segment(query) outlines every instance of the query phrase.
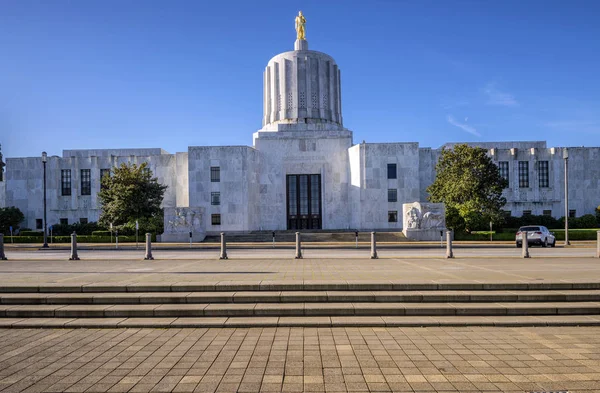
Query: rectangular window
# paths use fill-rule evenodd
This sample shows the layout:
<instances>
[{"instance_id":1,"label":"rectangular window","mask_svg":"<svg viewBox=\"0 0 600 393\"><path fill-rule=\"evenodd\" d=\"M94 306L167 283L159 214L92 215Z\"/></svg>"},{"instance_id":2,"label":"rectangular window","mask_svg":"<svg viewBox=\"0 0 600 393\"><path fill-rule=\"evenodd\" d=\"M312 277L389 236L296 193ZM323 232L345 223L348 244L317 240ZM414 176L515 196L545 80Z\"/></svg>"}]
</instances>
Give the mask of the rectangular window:
<instances>
[{"instance_id":1,"label":"rectangular window","mask_svg":"<svg viewBox=\"0 0 600 393\"><path fill-rule=\"evenodd\" d=\"M529 216L533 213L532 212L531 210L523 210L523 216Z\"/></svg>"},{"instance_id":2,"label":"rectangular window","mask_svg":"<svg viewBox=\"0 0 600 393\"><path fill-rule=\"evenodd\" d=\"M397 189L388 189L388 202L397 202Z\"/></svg>"},{"instance_id":3,"label":"rectangular window","mask_svg":"<svg viewBox=\"0 0 600 393\"><path fill-rule=\"evenodd\" d=\"M220 182L220 167L212 167L210 168L211 174L211 182Z\"/></svg>"},{"instance_id":4,"label":"rectangular window","mask_svg":"<svg viewBox=\"0 0 600 393\"><path fill-rule=\"evenodd\" d=\"M145 167L143 170L144 175L146 176L150 176L152 175L151 170L149 167Z\"/></svg>"},{"instance_id":5,"label":"rectangular window","mask_svg":"<svg viewBox=\"0 0 600 393\"><path fill-rule=\"evenodd\" d=\"M80 220L79 220L81 224L87 224L88 222L88 218L80 218Z\"/></svg>"},{"instance_id":6,"label":"rectangular window","mask_svg":"<svg viewBox=\"0 0 600 393\"><path fill-rule=\"evenodd\" d=\"M541 188L545 188L549 187L549 170L548 161L540 161L538 162L539 168L538 166L539 172L539 187Z\"/></svg>"},{"instance_id":7,"label":"rectangular window","mask_svg":"<svg viewBox=\"0 0 600 393\"><path fill-rule=\"evenodd\" d=\"M111 173L111 169L100 169L100 180L101 188L105 188L102 185L102 179L106 176L110 177Z\"/></svg>"},{"instance_id":8,"label":"rectangular window","mask_svg":"<svg viewBox=\"0 0 600 393\"><path fill-rule=\"evenodd\" d=\"M89 169L81 169L81 195L91 195L91 170Z\"/></svg>"},{"instance_id":9,"label":"rectangular window","mask_svg":"<svg viewBox=\"0 0 600 393\"><path fill-rule=\"evenodd\" d=\"M211 192L211 205L220 205L220 192Z\"/></svg>"},{"instance_id":10,"label":"rectangular window","mask_svg":"<svg viewBox=\"0 0 600 393\"><path fill-rule=\"evenodd\" d=\"M509 181L509 162L507 161L500 161L499 164L499 170L500 176L506 180L508 183Z\"/></svg>"},{"instance_id":11,"label":"rectangular window","mask_svg":"<svg viewBox=\"0 0 600 393\"><path fill-rule=\"evenodd\" d=\"M510 210L501 210L501 213L505 219L506 218L511 217L512 213Z\"/></svg>"},{"instance_id":12,"label":"rectangular window","mask_svg":"<svg viewBox=\"0 0 600 393\"><path fill-rule=\"evenodd\" d=\"M527 161L520 161L518 162L519 184L519 188L528 188L529 186L529 162Z\"/></svg>"},{"instance_id":13,"label":"rectangular window","mask_svg":"<svg viewBox=\"0 0 600 393\"><path fill-rule=\"evenodd\" d=\"M576 216L576 211L574 208L573 210L569 210L569 218L575 218Z\"/></svg>"},{"instance_id":14,"label":"rectangular window","mask_svg":"<svg viewBox=\"0 0 600 393\"><path fill-rule=\"evenodd\" d=\"M64 196L70 196L71 194L71 170L69 169L65 169L61 170L61 195Z\"/></svg>"},{"instance_id":15,"label":"rectangular window","mask_svg":"<svg viewBox=\"0 0 600 393\"><path fill-rule=\"evenodd\" d=\"M211 224L215 226L221 225L221 215L219 214L212 214L211 217Z\"/></svg>"},{"instance_id":16,"label":"rectangular window","mask_svg":"<svg viewBox=\"0 0 600 393\"><path fill-rule=\"evenodd\" d=\"M388 222L393 223L398 222L398 220L397 211L388 211Z\"/></svg>"},{"instance_id":17,"label":"rectangular window","mask_svg":"<svg viewBox=\"0 0 600 393\"><path fill-rule=\"evenodd\" d=\"M63 225L68 225L68 219L66 218L60 218L60 224Z\"/></svg>"},{"instance_id":18,"label":"rectangular window","mask_svg":"<svg viewBox=\"0 0 600 393\"><path fill-rule=\"evenodd\" d=\"M387 178L390 179L396 179L397 177L397 169L396 164L387 164Z\"/></svg>"},{"instance_id":19,"label":"rectangular window","mask_svg":"<svg viewBox=\"0 0 600 393\"><path fill-rule=\"evenodd\" d=\"M543 215L546 216L552 216L552 210L543 210Z\"/></svg>"},{"instance_id":20,"label":"rectangular window","mask_svg":"<svg viewBox=\"0 0 600 393\"><path fill-rule=\"evenodd\" d=\"M40 230L43 229L43 219L36 219L36 229Z\"/></svg>"}]
</instances>

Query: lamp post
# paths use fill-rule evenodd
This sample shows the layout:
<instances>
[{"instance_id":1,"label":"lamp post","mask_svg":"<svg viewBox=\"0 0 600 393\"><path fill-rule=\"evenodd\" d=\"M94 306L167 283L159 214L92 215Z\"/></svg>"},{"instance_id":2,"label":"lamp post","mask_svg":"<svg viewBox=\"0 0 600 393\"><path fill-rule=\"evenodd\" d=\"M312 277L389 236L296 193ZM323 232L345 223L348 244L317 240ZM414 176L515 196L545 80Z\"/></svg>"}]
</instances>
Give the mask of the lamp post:
<instances>
[{"instance_id":1,"label":"lamp post","mask_svg":"<svg viewBox=\"0 0 600 393\"><path fill-rule=\"evenodd\" d=\"M565 165L564 170L565 199L565 241L564 246L570 245L568 234L568 220L569 216L568 197L568 159L569 157L567 148L563 148L563 156Z\"/></svg>"},{"instance_id":2,"label":"lamp post","mask_svg":"<svg viewBox=\"0 0 600 393\"><path fill-rule=\"evenodd\" d=\"M44 150L44 152L42 152L43 174L43 198L44 220L44 241L43 248L49 248L47 240L47 213L46 190L46 168L47 158L47 154Z\"/></svg>"}]
</instances>

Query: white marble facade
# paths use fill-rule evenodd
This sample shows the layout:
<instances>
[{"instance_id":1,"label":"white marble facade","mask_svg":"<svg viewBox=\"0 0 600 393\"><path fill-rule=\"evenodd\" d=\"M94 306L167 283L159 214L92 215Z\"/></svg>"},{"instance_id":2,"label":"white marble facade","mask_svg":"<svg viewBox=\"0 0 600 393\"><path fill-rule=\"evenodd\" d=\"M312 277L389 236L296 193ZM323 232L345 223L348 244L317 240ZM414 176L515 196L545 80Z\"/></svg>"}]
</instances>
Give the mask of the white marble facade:
<instances>
[{"instance_id":1,"label":"white marble facade","mask_svg":"<svg viewBox=\"0 0 600 393\"><path fill-rule=\"evenodd\" d=\"M436 149L419 147L418 142L374 143L354 143L352 131L344 128L342 115L341 72L332 57L320 52L308 50L308 43L302 42L301 50L285 52L272 58L265 69L263 127L253 134L253 146L190 146L187 151L173 154L157 149L65 150L61 156L48 157L47 175L48 225L64 221L71 223L82 220L96 221L100 214L96 196L100 186L100 172L124 162L147 162L159 182L168 186L163 203L165 210L165 230L184 242L190 234L183 226L192 226L195 241L207 234L289 229L287 175L318 175L321 191L310 200L317 201L320 220L317 227L327 230L403 230L403 204L427 200L427 188L435 179L435 165L442 149L453 146L448 144ZM504 193L508 201L505 209L518 216L526 212L564 216L564 171L563 148L548 148L543 141L529 142L490 142L470 144L486 148L494 161L508 170L509 186ZM43 216L42 189L42 163L40 157L7 158L4 181L0 181L0 206L18 206L26 216L25 226L36 230ZM600 147L569 148L569 207L578 216L592 213L600 203ZM62 196L61 169L71 169L71 195ZM91 171L91 194L82 196L81 169ZM187 223L173 226L184 218Z\"/></svg>"}]
</instances>

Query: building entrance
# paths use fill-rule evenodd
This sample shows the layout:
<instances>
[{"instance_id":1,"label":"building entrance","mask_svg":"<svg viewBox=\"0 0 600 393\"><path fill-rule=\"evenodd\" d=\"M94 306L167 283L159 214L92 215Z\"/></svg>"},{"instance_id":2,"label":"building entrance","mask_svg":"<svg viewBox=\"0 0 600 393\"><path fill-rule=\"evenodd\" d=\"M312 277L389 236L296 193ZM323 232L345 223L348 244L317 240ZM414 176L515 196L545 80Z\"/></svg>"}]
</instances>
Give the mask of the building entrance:
<instances>
[{"instance_id":1,"label":"building entrance","mask_svg":"<svg viewBox=\"0 0 600 393\"><path fill-rule=\"evenodd\" d=\"M298 175L287 175L287 188L286 192L287 212L287 229L291 230L298 229L321 229L322 225L321 208L322 204L321 195L321 174L300 174Z\"/></svg>"}]
</instances>

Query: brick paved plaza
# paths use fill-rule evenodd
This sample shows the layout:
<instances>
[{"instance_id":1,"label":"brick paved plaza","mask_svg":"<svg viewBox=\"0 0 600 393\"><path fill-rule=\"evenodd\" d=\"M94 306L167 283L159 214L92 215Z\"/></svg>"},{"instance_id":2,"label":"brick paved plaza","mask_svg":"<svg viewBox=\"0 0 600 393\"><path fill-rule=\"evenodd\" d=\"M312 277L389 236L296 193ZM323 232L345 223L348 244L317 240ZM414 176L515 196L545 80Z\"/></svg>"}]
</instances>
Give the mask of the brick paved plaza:
<instances>
[{"instance_id":1,"label":"brick paved plaza","mask_svg":"<svg viewBox=\"0 0 600 393\"><path fill-rule=\"evenodd\" d=\"M4 392L264 392L388 392L464 392L468 391L511 392L565 390L572 392L596 392L600 390L600 328L484 328L275 328L225 329L118 329L0 330L0 388Z\"/></svg>"}]
</instances>

